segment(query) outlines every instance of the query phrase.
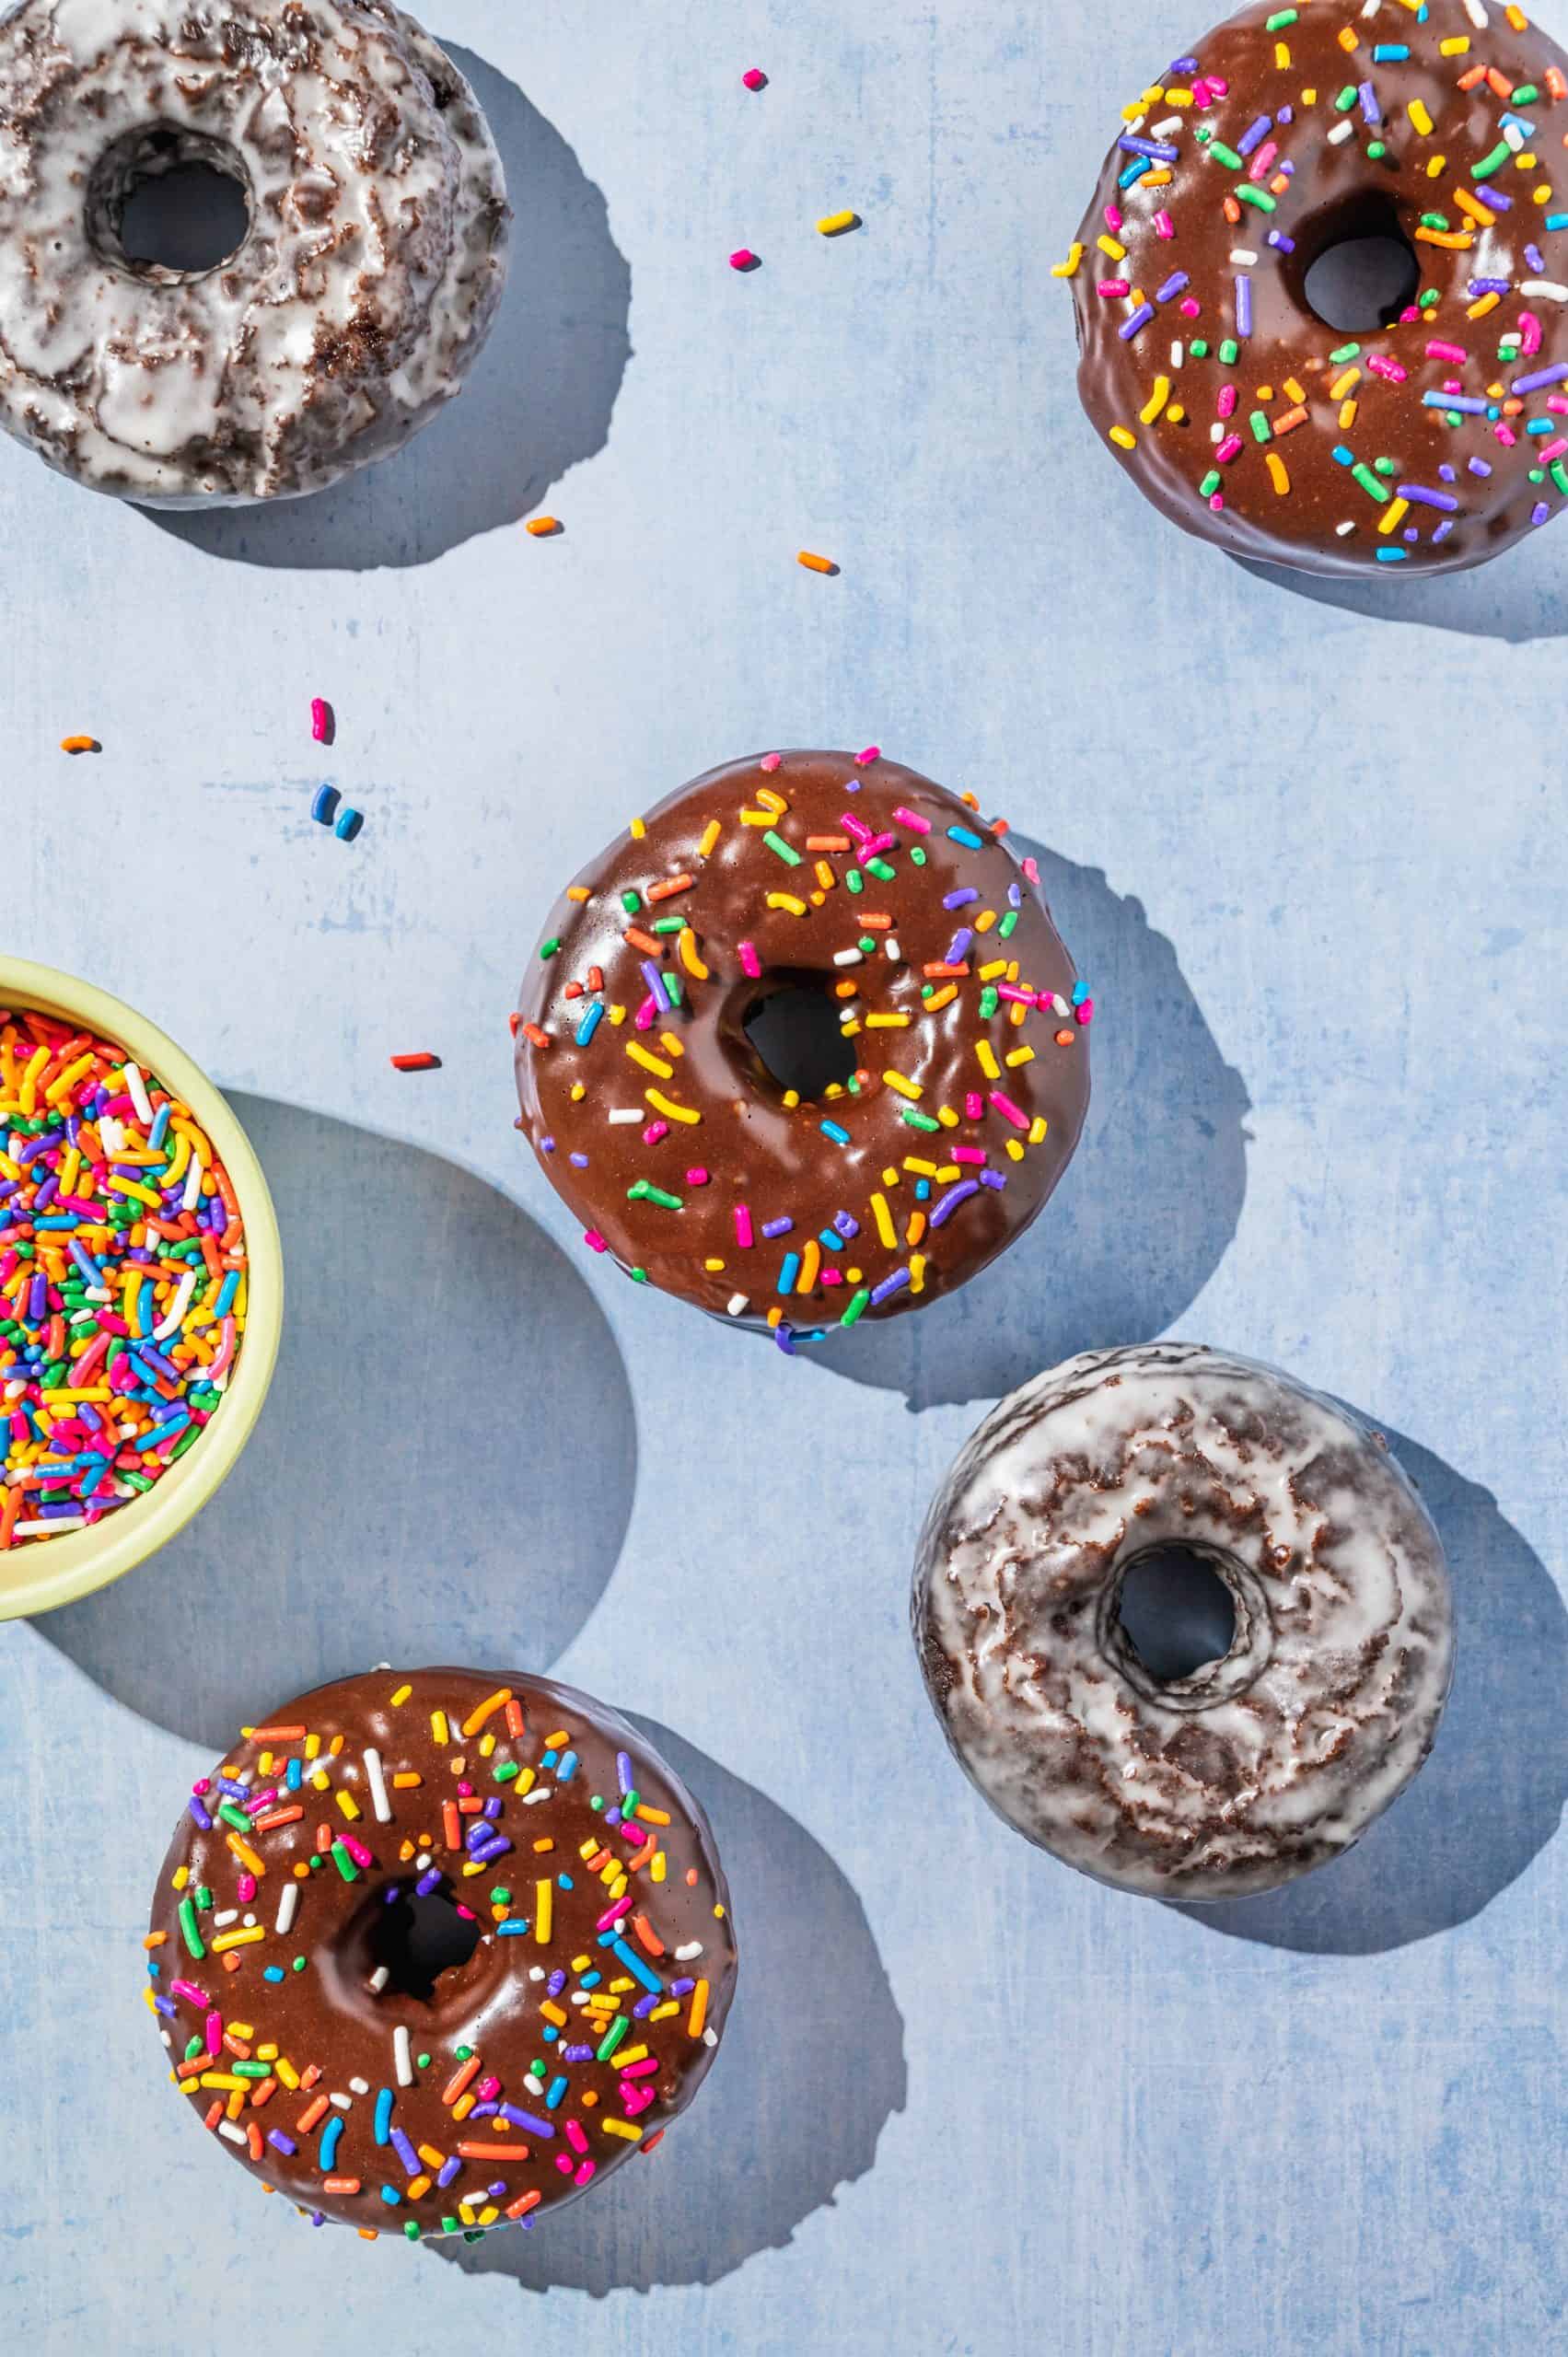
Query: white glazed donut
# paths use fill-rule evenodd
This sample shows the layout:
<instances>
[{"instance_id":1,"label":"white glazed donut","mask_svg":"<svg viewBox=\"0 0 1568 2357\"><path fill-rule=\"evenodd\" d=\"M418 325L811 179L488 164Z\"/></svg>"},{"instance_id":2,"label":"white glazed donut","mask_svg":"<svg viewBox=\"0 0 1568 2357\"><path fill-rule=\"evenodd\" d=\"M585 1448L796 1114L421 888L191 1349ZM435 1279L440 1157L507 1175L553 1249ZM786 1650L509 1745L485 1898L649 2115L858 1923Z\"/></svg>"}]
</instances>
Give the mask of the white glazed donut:
<instances>
[{"instance_id":1,"label":"white glazed donut","mask_svg":"<svg viewBox=\"0 0 1568 2357\"><path fill-rule=\"evenodd\" d=\"M1253 1362L1176 1342L1081 1355L1005 1399L963 1449L926 1520L914 1576L913 1622L929 1692L958 1758L992 1805L1019 1832L1074 1867L1128 1891L1209 1901L1269 1890L1340 1854L1404 1788L1429 1753L1451 1680L1454 1644L1450 1588L1441 1541L1419 1497L1382 1441L1333 1402ZM1237 1626L1229 1653L1175 1683L1155 1678L1132 1646L1118 1613L1121 1579L1135 1560L1173 1545L1207 1560L1230 1589Z\"/></svg>"},{"instance_id":2,"label":"white glazed donut","mask_svg":"<svg viewBox=\"0 0 1568 2357\"><path fill-rule=\"evenodd\" d=\"M57 468L92 487L155 505L190 506L308 493L401 446L455 392L485 339L503 285L507 215L502 166L472 92L436 43L388 0L21 0L0 22L0 423ZM118 231L131 184L193 161L223 169L244 189L250 225L240 247L215 269L196 274L126 260Z\"/></svg>"}]
</instances>

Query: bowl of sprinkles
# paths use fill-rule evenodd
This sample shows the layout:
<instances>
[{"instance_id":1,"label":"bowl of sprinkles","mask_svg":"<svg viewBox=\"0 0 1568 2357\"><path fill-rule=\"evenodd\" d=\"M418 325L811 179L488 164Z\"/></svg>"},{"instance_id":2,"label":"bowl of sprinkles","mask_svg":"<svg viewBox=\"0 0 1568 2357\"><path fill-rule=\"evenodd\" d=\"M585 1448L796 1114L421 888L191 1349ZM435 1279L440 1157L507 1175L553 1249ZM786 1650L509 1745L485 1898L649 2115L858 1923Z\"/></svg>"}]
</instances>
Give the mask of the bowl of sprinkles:
<instances>
[{"instance_id":1,"label":"bowl of sprinkles","mask_svg":"<svg viewBox=\"0 0 1568 2357\"><path fill-rule=\"evenodd\" d=\"M202 1508L234 1466L255 1424L275 1364L284 1295L281 1245L266 1180L241 1126L216 1088L167 1035L127 1005L85 981L30 962L0 956L0 1618L52 1608L91 1594L154 1553Z\"/></svg>"}]
</instances>

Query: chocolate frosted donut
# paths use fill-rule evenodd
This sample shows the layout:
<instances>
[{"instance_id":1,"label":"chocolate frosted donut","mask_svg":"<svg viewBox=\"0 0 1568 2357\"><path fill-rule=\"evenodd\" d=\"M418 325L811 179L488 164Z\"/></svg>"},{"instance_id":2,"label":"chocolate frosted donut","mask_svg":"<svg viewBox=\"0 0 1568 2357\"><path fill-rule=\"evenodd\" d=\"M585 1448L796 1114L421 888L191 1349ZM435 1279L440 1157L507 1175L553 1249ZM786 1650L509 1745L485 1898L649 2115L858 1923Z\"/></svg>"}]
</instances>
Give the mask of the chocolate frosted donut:
<instances>
[{"instance_id":1,"label":"chocolate frosted donut","mask_svg":"<svg viewBox=\"0 0 1568 2357\"><path fill-rule=\"evenodd\" d=\"M1069 261L1080 344L1083 404L1143 493L1181 527L1239 555L1341 575L1376 566L1434 573L1479 564L1563 511L1568 482L1568 57L1516 8L1490 0L1427 0L1424 6L1311 0L1285 8L1255 0L1148 86L1131 107ZM1307 272L1330 250L1374 237L1405 243L1416 288L1391 323L1346 335L1323 323L1307 298Z\"/></svg>"},{"instance_id":2,"label":"chocolate frosted donut","mask_svg":"<svg viewBox=\"0 0 1568 2357\"><path fill-rule=\"evenodd\" d=\"M480 2232L570 2200L638 2152L650 2152L706 2075L731 2001L737 1954L726 1887L702 1808L643 1738L612 1712L554 1682L440 1668L403 1673L383 1669L321 1687L242 1735L213 1774L199 1781L164 1863L152 1904L147 1992L180 2090L226 2150L312 2216L407 2235Z\"/></svg>"},{"instance_id":3,"label":"chocolate frosted donut","mask_svg":"<svg viewBox=\"0 0 1568 2357\"><path fill-rule=\"evenodd\" d=\"M1089 999L1039 896L1035 863L1013 859L1000 821L871 749L862 754L793 751L714 768L638 819L556 904L515 1019L520 1125L593 1247L631 1272L714 1313L772 1329L781 1344L911 1308L953 1290L993 1259L1035 1219L1072 1156L1087 1107ZM802 1089L774 1075L756 1039L785 1009L810 1023L819 1078Z\"/></svg>"},{"instance_id":4,"label":"chocolate frosted donut","mask_svg":"<svg viewBox=\"0 0 1568 2357\"><path fill-rule=\"evenodd\" d=\"M1235 1355L1173 1343L1083 1354L1005 1399L969 1442L932 1506L920 1546L913 1589L913 1624L931 1698L957 1757L990 1803L1018 1832L1079 1870L1129 1891L1193 1901L1265 1892L1344 1852L1404 1789L1430 1751L1452 1675L1453 1632L1448 1575L1438 1533L1385 1443L1331 1401ZM1121 1621L1121 1586L1131 1566L1172 1547L1204 1560L1228 1589L1236 1620L1230 1650L1184 1678L1159 1679L1143 1663Z\"/></svg>"},{"instance_id":5,"label":"chocolate frosted donut","mask_svg":"<svg viewBox=\"0 0 1568 2357\"><path fill-rule=\"evenodd\" d=\"M261 499L312 491L401 446L459 387L486 336L504 284L506 205L501 164L471 90L438 47L407 15L377 0L21 0L0 23L0 424L58 469L93 488L171 507ZM120 232L133 187L192 163L211 167L239 184L250 220L242 243L216 267L198 273L128 259Z\"/></svg>"}]
</instances>

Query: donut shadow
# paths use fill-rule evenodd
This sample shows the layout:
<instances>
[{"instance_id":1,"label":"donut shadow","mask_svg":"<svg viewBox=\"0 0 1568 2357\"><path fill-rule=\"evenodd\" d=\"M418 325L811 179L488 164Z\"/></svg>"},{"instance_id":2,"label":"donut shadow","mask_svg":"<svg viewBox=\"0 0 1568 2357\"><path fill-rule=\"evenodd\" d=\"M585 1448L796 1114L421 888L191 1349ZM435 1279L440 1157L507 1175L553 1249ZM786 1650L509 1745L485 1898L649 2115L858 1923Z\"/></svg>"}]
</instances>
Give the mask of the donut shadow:
<instances>
[{"instance_id":1,"label":"donut shadow","mask_svg":"<svg viewBox=\"0 0 1568 2357\"><path fill-rule=\"evenodd\" d=\"M1568 1792L1568 1750L1562 1736L1562 1700L1568 1673L1568 1610L1550 1574L1491 1496L1425 1449L1388 1431L1389 1446L1419 1489L1442 1535L1454 1579L1458 1637L1455 1682L1432 1756L1404 1795L1346 1855L1272 1895L1205 1906L1179 1905L1174 1910L1211 1932L1311 1954L1366 1955L1394 1949L1455 1928L1475 1917L1526 1870L1556 1832Z\"/></svg>"},{"instance_id":2,"label":"donut shadow","mask_svg":"<svg viewBox=\"0 0 1568 2357\"><path fill-rule=\"evenodd\" d=\"M96 1596L36 1620L35 1628L107 1692L151 1722L216 1749L255 1709L381 1659L526 1660L545 1668L578 1631L613 1573L629 1520L636 1465L635 1422L626 1372L604 1316L568 1258L503 1194L442 1158L316 1113L236 1093L232 1100L265 1167L283 1232L287 1294L282 1350L267 1405L241 1460L206 1510L149 1562ZM592 1478L574 1479L580 1446L592 1434Z\"/></svg>"},{"instance_id":3,"label":"donut shadow","mask_svg":"<svg viewBox=\"0 0 1568 2357\"><path fill-rule=\"evenodd\" d=\"M1052 916L1097 1000L1090 1109L1078 1149L1053 1198L1024 1237L955 1295L890 1321L862 1326L800 1354L803 1361L859 1384L904 1392L910 1410L994 1399L1076 1352L1156 1339L1183 1316L1218 1267L1235 1235L1245 1199L1248 1094L1240 1074L1227 1065L1166 937L1152 928L1138 900L1116 893L1103 875L1017 837L1021 853L1035 856Z\"/></svg>"},{"instance_id":4,"label":"donut shadow","mask_svg":"<svg viewBox=\"0 0 1568 2357\"><path fill-rule=\"evenodd\" d=\"M1562 559L1568 552L1568 528L1558 540L1555 562L1551 530L1543 529L1484 565L1434 578L1372 581L1316 575L1249 559L1233 559L1253 580L1314 602L1386 624L1410 624L1519 644L1568 636L1568 586Z\"/></svg>"},{"instance_id":5,"label":"donut shadow","mask_svg":"<svg viewBox=\"0 0 1568 2357\"><path fill-rule=\"evenodd\" d=\"M458 44L441 44L472 87L501 151L514 218L505 289L490 339L464 389L404 449L318 494L256 505L190 511L145 510L150 521L215 557L263 566L356 571L425 564L480 533L519 522L568 470L603 448L630 353L631 267L613 242L603 192L586 177L571 147L507 77Z\"/></svg>"},{"instance_id":6,"label":"donut shadow","mask_svg":"<svg viewBox=\"0 0 1568 2357\"><path fill-rule=\"evenodd\" d=\"M756 2252L787 2247L801 2223L873 2165L882 2128L907 2098L902 2022L858 1897L825 1849L775 1803L653 1722L638 1722L708 1810L732 1890L740 1953L740 1978L724 2040L709 2077L659 2149L532 2231L503 2229L471 2244L444 2238L423 2246L469 2273L509 2276L528 2292L572 2289L602 2298L614 2290L716 2283Z\"/></svg>"}]
</instances>

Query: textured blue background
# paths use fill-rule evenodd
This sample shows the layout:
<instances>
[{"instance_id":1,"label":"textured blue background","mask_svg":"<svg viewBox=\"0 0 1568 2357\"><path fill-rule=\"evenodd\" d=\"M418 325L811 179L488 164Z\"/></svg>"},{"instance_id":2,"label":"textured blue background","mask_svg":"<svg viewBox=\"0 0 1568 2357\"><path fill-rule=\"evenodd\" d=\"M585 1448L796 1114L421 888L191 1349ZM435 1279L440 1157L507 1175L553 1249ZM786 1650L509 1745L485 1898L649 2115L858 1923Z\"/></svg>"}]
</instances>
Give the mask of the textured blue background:
<instances>
[{"instance_id":1,"label":"textured blue background","mask_svg":"<svg viewBox=\"0 0 1568 2357\"><path fill-rule=\"evenodd\" d=\"M270 517L166 524L92 498L0 447L5 940L144 1004L239 1096L278 1187L294 1288L285 1362L250 1460L195 1532L100 1600L0 1634L0 2317L8 2344L44 2352L536 2347L582 2357L1332 2351L1442 2357L1564 2347L1560 2224L1564 1609L1562 692L1568 534L1450 584L1341 594L1254 575L1154 521L1097 447L1074 404L1068 299L1051 278L1124 99L1198 30L1191 0L1143 0L1131 32L1096 0L645 5L450 0L432 28L461 47L505 144L519 219L507 311L471 392L413 451L341 493ZM727 1846L748 1968L732 2036L699 2107L656 2156L548 2227L454 2256L309 2232L212 2151L167 2090L137 1989L145 1894L185 1786L239 1713L386 1654L549 1666L669 1728ZM551 891L638 806L713 761L771 744L873 741L1007 812L1044 847L1056 913L1098 996L1097 1109L1074 1170L1028 1244L960 1302L801 1366L626 1286L587 1258L513 1134L505 1014ZM985 1401L1071 1348L1175 1330L1278 1360L1387 1423L1446 1528L1465 1620L1457 1696L1429 1771L1354 1856L1282 1898L1198 1916L1109 1894L1008 1837L948 1764L905 1634L907 1564L923 1502ZM366 813L352 849L308 821L322 774ZM310 694L334 700L341 736L323 768L308 736ZM400 1078L388 1053L429 1045L445 1070ZM843 204L865 229L830 245L811 224ZM567 530L536 543L517 520L543 504ZM105 750L72 763L53 748L80 728ZM837 558L837 580L797 569L800 545Z\"/></svg>"}]
</instances>

